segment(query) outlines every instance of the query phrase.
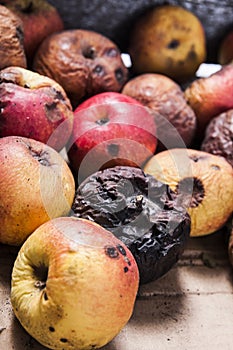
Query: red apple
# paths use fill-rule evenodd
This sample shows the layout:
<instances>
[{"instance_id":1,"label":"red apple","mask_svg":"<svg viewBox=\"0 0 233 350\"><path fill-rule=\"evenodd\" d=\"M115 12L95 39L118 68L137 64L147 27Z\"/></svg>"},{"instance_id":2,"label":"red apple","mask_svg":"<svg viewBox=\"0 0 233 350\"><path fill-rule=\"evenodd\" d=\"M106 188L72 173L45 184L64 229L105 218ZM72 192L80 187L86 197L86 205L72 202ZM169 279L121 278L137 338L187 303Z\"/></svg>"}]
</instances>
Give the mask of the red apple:
<instances>
[{"instance_id":1,"label":"red apple","mask_svg":"<svg viewBox=\"0 0 233 350\"><path fill-rule=\"evenodd\" d=\"M233 62L233 29L226 34L220 44L220 46L218 52L218 62L223 65Z\"/></svg>"},{"instance_id":2,"label":"red apple","mask_svg":"<svg viewBox=\"0 0 233 350\"><path fill-rule=\"evenodd\" d=\"M43 40L52 33L60 31L64 29L64 24L62 19L57 9L46 0L4 0L0 2L2 3L17 15L21 19L23 23L24 33L24 45L26 54L28 61L29 66L38 47Z\"/></svg>"},{"instance_id":3,"label":"red apple","mask_svg":"<svg viewBox=\"0 0 233 350\"><path fill-rule=\"evenodd\" d=\"M67 147L67 152L71 167L80 181L100 169L117 165L140 166L155 152L157 144L156 133L156 127L153 115L148 110L145 106L131 97L115 92L105 92L96 95L86 100L75 109L74 114L74 123L72 136Z\"/></svg>"},{"instance_id":4,"label":"red apple","mask_svg":"<svg viewBox=\"0 0 233 350\"><path fill-rule=\"evenodd\" d=\"M207 126L212 119L219 114L233 108L233 64L229 64L222 67L222 69L208 77L195 80L185 89L185 97L188 103L194 111L196 115L197 119L197 137L202 140Z\"/></svg>"},{"instance_id":5,"label":"red apple","mask_svg":"<svg viewBox=\"0 0 233 350\"><path fill-rule=\"evenodd\" d=\"M75 189L73 176L67 164L60 154L52 148L45 144L35 140L16 136L0 138L0 209L0 242L6 244L15 245L19 245L38 227L45 222L53 218L66 215L69 213L74 196Z\"/></svg>"},{"instance_id":6,"label":"red apple","mask_svg":"<svg viewBox=\"0 0 233 350\"><path fill-rule=\"evenodd\" d=\"M70 102L61 86L53 80L47 77L23 68L17 67L8 67L0 72L0 137L15 135L31 138L48 144L52 147L59 151L64 147L71 134L73 122L73 111Z\"/></svg>"}]
</instances>

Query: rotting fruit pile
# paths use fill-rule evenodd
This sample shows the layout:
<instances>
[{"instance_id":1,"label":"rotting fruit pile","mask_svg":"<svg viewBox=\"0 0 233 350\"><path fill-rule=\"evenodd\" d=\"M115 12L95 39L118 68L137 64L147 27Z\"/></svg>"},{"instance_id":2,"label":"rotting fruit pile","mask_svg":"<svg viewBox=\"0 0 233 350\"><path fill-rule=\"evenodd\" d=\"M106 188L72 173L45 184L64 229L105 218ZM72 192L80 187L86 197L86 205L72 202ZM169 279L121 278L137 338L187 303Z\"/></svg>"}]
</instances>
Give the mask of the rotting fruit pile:
<instances>
[{"instance_id":1,"label":"rotting fruit pile","mask_svg":"<svg viewBox=\"0 0 233 350\"><path fill-rule=\"evenodd\" d=\"M41 344L52 349L69 349L84 350L101 348L115 337L127 323L132 315L139 285L156 280L169 271L181 256L190 237L206 236L230 225L233 207L233 99L233 72L232 31L219 46L218 55L222 68L209 77L197 78L194 74L207 57L205 32L202 23L195 15L179 6L163 5L155 7L138 19L129 35L129 53L133 65L127 67L116 44L106 36L96 32L78 28L67 30L56 8L44 0L14 1L1 1L0 16L0 244L19 247L11 277L11 306L22 327ZM229 263L233 264L233 231L229 229L228 242Z\"/></svg>"}]
</instances>

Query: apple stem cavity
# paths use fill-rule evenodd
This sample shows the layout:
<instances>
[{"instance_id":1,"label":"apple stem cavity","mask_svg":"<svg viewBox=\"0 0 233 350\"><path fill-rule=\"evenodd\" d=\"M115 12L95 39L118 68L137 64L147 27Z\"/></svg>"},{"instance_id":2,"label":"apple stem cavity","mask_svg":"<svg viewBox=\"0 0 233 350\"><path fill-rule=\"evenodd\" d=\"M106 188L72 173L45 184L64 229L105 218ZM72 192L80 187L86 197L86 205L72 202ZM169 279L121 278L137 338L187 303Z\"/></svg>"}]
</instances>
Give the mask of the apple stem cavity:
<instances>
[{"instance_id":1,"label":"apple stem cavity","mask_svg":"<svg viewBox=\"0 0 233 350\"><path fill-rule=\"evenodd\" d=\"M48 269L43 263L42 265L33 267L34 271L34 276L36 280L34 284L35 287L41 290L42 290L46 287L46 283L48 275Z\"/></svg>"},{"instance_id":2,"label":"apple stem cavity","mask_svg":"<svg viewBox=\"0 0 233 350\"><path fill-rule=\"evenodd\" d=\"M42 166L49 166L51 165L48 158L49 158L49 156L47 152L41 152L32 150L29 146L31 154L33 158L39 162Z\"/></svg>"}]
</instances>

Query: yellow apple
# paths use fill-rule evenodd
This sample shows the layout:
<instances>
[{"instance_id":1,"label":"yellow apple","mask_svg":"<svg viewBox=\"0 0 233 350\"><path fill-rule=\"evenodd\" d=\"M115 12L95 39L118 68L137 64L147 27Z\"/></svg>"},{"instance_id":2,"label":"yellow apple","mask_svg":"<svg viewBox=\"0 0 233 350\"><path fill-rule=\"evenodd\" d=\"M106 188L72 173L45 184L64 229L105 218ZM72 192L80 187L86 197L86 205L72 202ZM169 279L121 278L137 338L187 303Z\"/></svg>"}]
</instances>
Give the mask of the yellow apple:
<instances>
[{"instance_id":1,"label":"yellow apple","mask_svg":"<svg viewBox=\"0 0 233 350\"><path fill-rule=\"evenodd\" d=\"M0 242L6 244L15 245L19 245L39 226L52 218L68 214L74 197L75 189L74 178L67 164L61 155L52 148L47 145L35 140L16 136L0 137L0 161L1 165L0 170Z\"/></svg>"},{"instance_id":2,"label":"yellow apple","mask_svg":"<svg viewBox=\"0 0 233 350\"><path fill-rule=\"evenodd\" d=\"M202 151L190 149L173 149L161 152L152 157L145 165L144 169L145 173L151 174L156 178L168 184L172 189L180 194L182 199L186 201L187 208L191 218L191 229L190 236L200 236L210 234L221 228L227 221L233 211L233 171L232 167L225 158Z\"/></svg>"},{"instance_id":3,"label":"yellow apple","mask_svg":"<svg viewBox=\"0 0 233 350\"><path fill-rule=\"evenodd\" d=\"M66 349L81 350L96 349L103 346L114 338L129 320L132 314L138 288L139 276L137 265L132 255L126 246L111 233L99 225L89 220L67 217L52 219L42 225L32 233L21 248L15 262L12 274L11 303L16 316L28 333L43 345L51 349Z\"/></svg>"}]
</instances>

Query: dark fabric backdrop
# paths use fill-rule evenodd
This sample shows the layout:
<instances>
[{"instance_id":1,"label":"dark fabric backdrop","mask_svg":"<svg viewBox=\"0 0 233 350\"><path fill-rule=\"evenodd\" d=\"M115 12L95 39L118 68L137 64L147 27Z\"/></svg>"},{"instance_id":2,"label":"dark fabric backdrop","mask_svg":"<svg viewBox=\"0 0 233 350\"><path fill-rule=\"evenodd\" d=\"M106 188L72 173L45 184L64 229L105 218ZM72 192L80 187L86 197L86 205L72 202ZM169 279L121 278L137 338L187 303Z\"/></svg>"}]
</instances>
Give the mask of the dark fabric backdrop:
<instances>
[{"instance_id":1,"label":"dark fabric backdrop","mask_svg":"<svg viewBox=\"0 0 233 350\"><path fill-rule=\"evenodd\" d=\"M49 0L49 2L56 6L63 18L67 29L74 28L80 28L94 30L112 39L119 47L123 51L127 51L127 47L130 29L134 20L146 10L154 6L167 3L180 5L191 11L199 17L203 24L205 29L207 40L208 60L213 62L216 58L216 54L220 41L229 29L233 28L233 0L189 0L185 1L179 0L176 1L172 0L167 1L155 0Z\"/></svg>"}]
</instances>

